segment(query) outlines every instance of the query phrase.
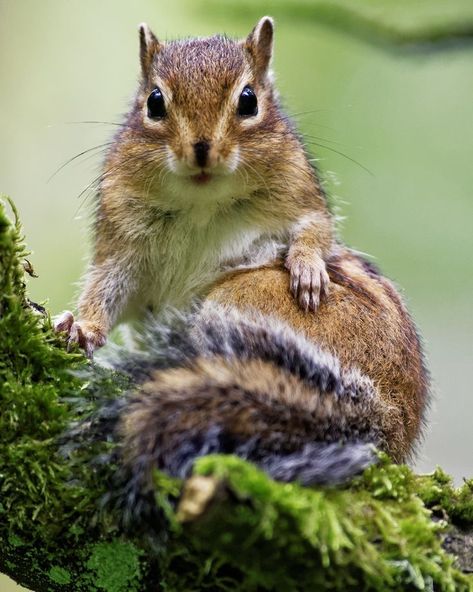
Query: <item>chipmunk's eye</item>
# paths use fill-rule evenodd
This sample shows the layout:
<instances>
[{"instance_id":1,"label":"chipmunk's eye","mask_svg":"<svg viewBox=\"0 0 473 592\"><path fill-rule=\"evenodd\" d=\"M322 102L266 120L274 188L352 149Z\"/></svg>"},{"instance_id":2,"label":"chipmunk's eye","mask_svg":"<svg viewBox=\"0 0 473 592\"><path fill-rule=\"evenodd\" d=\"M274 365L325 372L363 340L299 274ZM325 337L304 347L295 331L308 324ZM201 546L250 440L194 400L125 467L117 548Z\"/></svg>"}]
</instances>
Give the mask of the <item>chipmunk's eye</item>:
<instances>
[{"instance_id":1,"label":"chipmunk's eye","mask_svg":"<svg viewBox=\"0 0 473 592\"><path fill-rule=\"evenodd\" d=\"M245 86L239 98L238 109L238 115L242 117L246 117L255 116L258 112L258 108L257 99L256 95L253 90L250 86Z\"/></svg>"},{"instance_id":2,"label":"chipmunk's eye","mask_svg":"<svg viewBox=\"0 0 473 592\"><path fill-rule=\"evenodd\" d=\"M155 88L151 93L147 99L148 117L155 119L160 119L166 117L166 110L163 96L159 88Z\"/></svg>"}]
</instances>

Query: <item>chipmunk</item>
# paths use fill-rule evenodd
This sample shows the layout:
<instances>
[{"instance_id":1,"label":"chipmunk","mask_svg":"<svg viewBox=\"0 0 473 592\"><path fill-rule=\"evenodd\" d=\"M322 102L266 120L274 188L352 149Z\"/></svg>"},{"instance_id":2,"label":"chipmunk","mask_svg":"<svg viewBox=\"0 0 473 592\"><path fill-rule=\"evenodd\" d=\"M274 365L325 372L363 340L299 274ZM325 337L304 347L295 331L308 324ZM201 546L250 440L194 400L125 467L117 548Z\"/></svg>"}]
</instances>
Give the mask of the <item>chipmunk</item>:
<instances>
[{"instance_id":1,"label":"chipmunk","mask_svg":"<svg viewBox=\"0 0 473 592\"><path fill-rule=\"evenodd\" d=\"M420 435L429 398L428 376L415 326L394 286L371 264L337 240L316 171L310 167L302 143L278 105L269 69L273 35L273 21L265 16L243 42L217 37L161 44L145 25L140 30L143 79L135 103L110 153L101 185L97 222L95 256L81 300L78 324L68 312L57 324L89 351L103 344L107 332L119 318L153 304L159 310L167 301L183 309L192 295L200 295L201 305L178 321L176 327L150 324L139 353L124 350L115 367L135 381L129 394L106 406L85 423L80 438L116 440L123 503L134 508L153 507L153 468L181 477L188 476L196 457L213 452L233 453L255 462L276 479L297 480L305 484L342 482L375 461L374 444L400 463L410 458Z\"/></svg>"},{"instance_id":2,"label":"chipmunk","mask_svg":"<svg viewBox=\"0 0 473 592\"><path fill-rule=\"evenodd\" d=\"M240 269L227 273L216 282L197 310L166 325L152 325L143 337L142 350L132 353L124 347L112 365L130 378L131 387L128 394L113 401L106 400L72 437L87 446L99 441L116 443L109 463L117 467L107 499L123 513L124 527L145 528L157 523L154 472L156 468L178 478L189 478L196 458L213 453L235 454L256 464L278 481L296 481L304 485L345 483L378 459L375 447L388 453L394 462L404 462L411 459L422 431L429 402L429 382L416 329L395 287L368 262L342 245L326 263L332 287L315 314L306 314L289 292L284 258L258 268Z\"/></svg>"},{"instance_id":3,"label":"chipmunk","mask_svg":"<svg viewBox=\"0 0 473 592\"><path fill-rule=\"evenodd\" d=\"M316 173L309 161L300 138L280 108L270 69L273 44L273 21L267 17L261 19L245 41L236 41L220 36L162 43L145 24L140 27L140 53L142 76L136 97L106 159L98 194L93 261L85 277L85 285L79 300L79 319L76 323L71 312L65 312L56 322L57 331L67 331L69 340L80 344L89 355L104 343L111 328L120 321L141 317L147 309L158 311L168 304L180 308L204 293L224 269L241 264L251 265L253 254L268 252L280 242L287 246L286 266L289 270L291 291L305 311L315 311L328 289L329 280L325 263L334 245L333 220Z\"/></svg>"}]
</instances>

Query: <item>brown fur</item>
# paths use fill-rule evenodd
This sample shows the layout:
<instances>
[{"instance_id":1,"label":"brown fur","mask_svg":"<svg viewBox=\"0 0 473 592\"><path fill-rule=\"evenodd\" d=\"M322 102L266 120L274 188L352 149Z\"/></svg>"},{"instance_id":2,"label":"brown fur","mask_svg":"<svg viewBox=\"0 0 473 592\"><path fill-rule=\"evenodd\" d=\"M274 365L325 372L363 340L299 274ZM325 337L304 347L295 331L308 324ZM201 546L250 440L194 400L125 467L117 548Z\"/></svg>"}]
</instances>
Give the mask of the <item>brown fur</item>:
<instances>
[{"instance_id":1,"label":"brown fur","mask_svg":"<svg viewBox=\"0 0 473 592\"><path fill-rule=\"evenodd\" d=\"M423 415L427 400L427 379L418 338L412 321L391 282L366 268L366 264L346 248L341 248L328 263L328 270L331 277L330 293L315 313L305 313L295 304L288 291L286 274L282 262L256 270L240 271L228 275L217 284L207 297L206 306L212 307L214 302L227 307L235 307L243 311L256 311L283 320L314 343L334 354L345 367L356 367L372 379L379 392L385 411L383 424L386 431L387 450L396 461L403 461L411 455L413 446L421 431Z\"/></svg>"}]
</instances>

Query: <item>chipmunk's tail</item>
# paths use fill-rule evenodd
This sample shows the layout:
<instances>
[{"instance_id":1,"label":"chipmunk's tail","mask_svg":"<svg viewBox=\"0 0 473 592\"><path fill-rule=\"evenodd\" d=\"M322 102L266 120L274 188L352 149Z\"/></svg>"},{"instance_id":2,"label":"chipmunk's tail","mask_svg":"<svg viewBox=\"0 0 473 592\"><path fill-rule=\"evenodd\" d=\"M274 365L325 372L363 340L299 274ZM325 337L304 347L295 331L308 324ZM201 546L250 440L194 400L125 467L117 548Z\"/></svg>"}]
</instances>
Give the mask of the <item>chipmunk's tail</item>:
<instances>
[{"instance_id":1,"label":"chipmunk's tail","mask_svg":"<svg viewBox=\"0 0 473 592\"><path fill-rule=\"evenodd\" d=\"M372 381L355 369L342 369L337 359L316 347L284 325L271 319L225 311L216 307L210 312L181 319L173 325L155 327L149 334L142 354L123 357L117 367L132 376L137 385L129 397L121 400L114 412L108 409L105 423L112 417L119 446L120 464L124 469L128 503L132 504L153 488L152 475L154 469L159 469L173 476L188 477L196 458L211 453L234 454L254 462L276 479L310 484L341 483L376 461L373 445L381 445L383 409Z\"/></svg>"}]
</instances>

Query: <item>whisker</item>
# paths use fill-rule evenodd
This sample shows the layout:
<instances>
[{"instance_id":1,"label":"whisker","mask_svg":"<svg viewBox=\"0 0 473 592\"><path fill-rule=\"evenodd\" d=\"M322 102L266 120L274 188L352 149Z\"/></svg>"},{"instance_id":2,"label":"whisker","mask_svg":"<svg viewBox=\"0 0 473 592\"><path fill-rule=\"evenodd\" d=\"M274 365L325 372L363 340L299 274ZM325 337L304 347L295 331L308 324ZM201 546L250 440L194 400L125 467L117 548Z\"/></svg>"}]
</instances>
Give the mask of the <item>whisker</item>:
<instances>
[{"instance_id":1,"label":"whisker","mask_svg":"<svg viewBox=\"0 0 473 592\"><path fill-rule=\"evenodd\" d=\"M375 176L373 172L355 159L340 151L334 148L320 143L315 141L306 141L306 143L320 147L326 149L339 155L343 157L352 162L367 172L370 176L374 177Z\"/></svg>"},{"instance_id":2,"label":"whisker","mask_svg":"<svg viewBox=\"0 0 473 592\"><path fill-rule=\"evenodd\" d=\"M125 128L139 131L143 131L143 127L131 125L129 123L123 122L102 121L98 120L85 120L83 121L73 121L65 122L66 125L79 125L83 124L98 125L107 125Z\"/></svg>"},{"instance_id":3,"label":"whisker","mask_svg":"<svg viewBox=\"0 0 473 592\"><path fill-rule=\"evenodd\" d=\"M307 138L319 141L335 144L342 146L347 146L344 143L319 136L304 132L303 131L301 135L302 135L304 139Z\"/></svg>"},{"instance_id":4,"label":"whisker","mask_svg":"<svg viewBox=\"0 0 473 592\"><path fill-rule=\"evenodd\" d=\"M101 144L85 150L81 152L69 159L65 162L48 178L47 183L48 183L62 170L68 165L77 159L87 154L96 150L99 150L108 146L114 144L114 142L108 142Z\"/></svg>"},{"instance_id":5,"label":"whisker","mask_svg":"<svg viewBox=\"0 0 473 592\"><path fill-rule=\"evenodd\" d=\"M137 161L143 160L143 166L131 172L135 173L149 165L155 163L158 158L163 158L164 154L160 155L159 151L154 150L154 146L147 152L142 152L131 156L121 161L104 171L99 175L79 194L79 198L89 189L95 184L99 183L108 177L112 173L131 165Z\"/></svg>"},{"instance_id":6,"label":"whisker","mask_svg":"<svg viewBox=\"0 0 473 592\"><path fill-rule=\"evenodd\" d=\"M242 179L244 185L249 186L249 180L248 171L244 168L240 167L241 162L239 162L237 167L236 170L236 171L238 174ZM245 177L242 176L245 175Z\"/></svg>"},{"instance_id":7,"label":"whisker","mask_svg":"<svg viewBox=\"0 0 473 592\"><path fill-rule=\"evenodd\" d=\"M315 126L318 128L322 128L329 131L333 132L337 132L338 130L332 126L331 126L317 122L311 121L312 122L301 124L297 124L305 127L309 125L311 126ZM296 128L297 130L300 128Z\"/></svg>"},{"instance_id":8,"label":"whisker","mask_svg":"<svg viewBox=\"0 0 473 592\"><path fill-rule=\"evenodd\" d=\"M170 170L168 166L163 166L159 175L158 180L159 185L163 185L166 179L170 172ZM165 162L168 155L164 154L163 157L163 162Z\"/></svg>"},{"instance_id":9,"label":"whisker","mask_svg":"<svg viewBox=\"0 0 473 592\"><path fill-rule=\"evenodd\" d=\"M151 191L151 189L157 176L159 172L159 179L161 176L162 171L166 168L161 166L165 155L163 154L158 156L155 160L156 166L153 173L150 177L148 181L145 186L145 192L147 201Z\"/></svg>"},{"instance_id":10,"label":"whisker","mask_svg":"<svg viewBox=\"0 0 473 592\"><path fill-rule=\"evenodd\" d=\"M85 197L80 204L75 215L77 215L88 200L90 193L86 194L96 185L95 189L98 189L98 185L103 181L111 174L116 171L118 171L122 168L138 160L145 159L145 161L142 166L132 172L136 173L150 164L146 159L147 154L140 154L138 155L134 155L128 158L103 172L92 180L80 193L76 198L79 199L85 195Z\"/></svg>"},{"instance_id":11,"label":"whisker","mask_svg":"<svg viewBox=\"0 0 473 592\"><path fill-rule=\"evenodd\" d=\"M169 168L165 167L163 167L162 170L163 172L160 174L159 181L162 186L169 175L170 175L171 171Z\"/></svg>"},{"instance_id":12,"label":"whisker","mask_svg":"<svg viewBox=\"0 0 473 592\"><path fill-rule=\"evenodd\" d=\"M121 127L126 127L129 125L124 122L100 121L102 120L85 120L81 121L69 121L64 123L67 125L71 125L92 124L96 124L111 125Z\"/></svg>"},{"instance_id":13,"label":"whisker","mask_svg":"<svg viewBox=\"0 0 473 592\"><path fill-rule=\"evenodd\" d=\"M290 117L294 117L293 118L311 114L312 114L331 111L331 109L326 108L324 109L319 109L307 110L293 113L289 113Z\"/></svg>"},{"instance_id":14,"label":"whisker","mask_svg":"<svg viewBox=\"0 0 473 592\"><path fill-rule=\"evenodd\" d=\"M142 154L129 157L123 161L112 167L103 172L99 175L90 183L81 192L78 196L78 199L82 197L87 191L97 183L103 180L111 173L118 170L122 167L132 162L143 158Z\"/></svg>"},{"instance_id":15,"label":"whisker","mask_svg":"<svg viewBox=\"0 0 473 592\"><path fill-rule=\"evenodd\" d=\"M266 180L262 174L246 160L242 158L242 162L244 166L250 169L254 174L258 176L258 177L263 183L265 188L268 193L268 195L271 199L271 192L267 184Z\"/></svg>"}]
</instances>

